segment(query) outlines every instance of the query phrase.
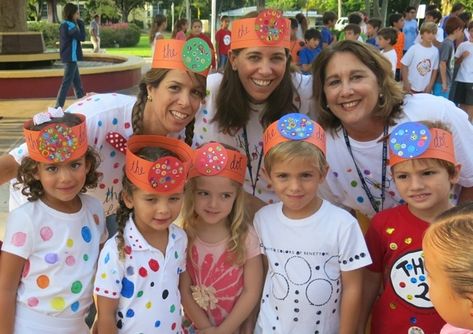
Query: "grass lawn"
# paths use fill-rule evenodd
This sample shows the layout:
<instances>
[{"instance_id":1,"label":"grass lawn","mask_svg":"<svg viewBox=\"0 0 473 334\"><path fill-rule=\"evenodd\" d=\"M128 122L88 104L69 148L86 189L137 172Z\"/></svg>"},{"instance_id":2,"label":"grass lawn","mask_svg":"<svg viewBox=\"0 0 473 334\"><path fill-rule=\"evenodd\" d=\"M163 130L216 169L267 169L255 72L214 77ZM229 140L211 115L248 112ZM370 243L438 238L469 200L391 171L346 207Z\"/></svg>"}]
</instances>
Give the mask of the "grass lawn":
<instances>
[{"instance_id":1,"label":"grass lawn","mask_svg":"<svg viewBox=\"0 0 473 334\"><path fill-rule=\"evenodd\" d=\"M114 48L106 48L106 53L110 54L123 55L131 55L143 57L152 57L151 52L151 47L149 43L149 38L148 34L141 34L139 43L135 47ZM166 38L170 38L171 34L169 33L165 33Z\"/></svg>"}]
</instances>

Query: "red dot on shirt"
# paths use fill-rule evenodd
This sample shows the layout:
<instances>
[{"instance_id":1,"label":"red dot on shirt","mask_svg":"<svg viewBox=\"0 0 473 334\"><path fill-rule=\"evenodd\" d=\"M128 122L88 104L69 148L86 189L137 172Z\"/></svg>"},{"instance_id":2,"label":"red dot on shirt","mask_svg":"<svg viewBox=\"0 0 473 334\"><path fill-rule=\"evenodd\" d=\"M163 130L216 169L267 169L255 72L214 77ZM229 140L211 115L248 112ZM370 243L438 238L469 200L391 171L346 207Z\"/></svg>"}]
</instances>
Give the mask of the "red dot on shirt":
<instances>
[{"instance_id":1,"label":"red dot on shirt","mask_svg":"<svg viewBox=\"0 0 473 334\"><path fill-rule=\"evenodd\" d=\"M101 183L99 186L100 189L104 189L105 188L105 184Z\"/></svg>"},{"instance_id":2,"label":"red dot on shirt","mask_svg":"<svg viewBox=\"0 0 473 334\"><path fill-rule=\"evenodd\" d=\"M113 182L115 184L117 184L119 181L119 179L114 179Z\"/></svg>"},{"instance_id":3,"label":"red dot on shirt","mask_svg":"<svg viewBox=\"0 0 473 334\"><path fill-rule=\"evenodd\" d=\"M401 288L407 287L406 286L405 282L400 282L399 285Z\"/></svg>"},{"instance_id":4,"label":"red dot on shirt","mask_svg":"<svg viewBox=\"0 0 473 334\"><path fill-rule=\"evenodd\" d=\"M130 128L131 124L129 122L125 122L124 126L126 130L127 129Z\"/></svg>"},{"instance_id":5,"label":"red dot on shirt","mask_svg":"<svg viewBox=\"0 0 473 334\"><path fill-rule=\"evenodd\" d=\"M113 164L114 169L115 168L117 168L121 165L118 163L119 162Z\"/></svg>"},{"instance_id":6,"label":"red dot on shirt","mask_svg":"<svg viewBox=\"0 0 473 334\"><path fill-rule=\"evenodd\" d=\"M127 255L131 254L132 250L130 246L126 245L128 246L125 246L124 250L126 254L129 254Z\"/></svg>"},{"instance_id":7,"label":"red dot on shirt","mask_svg":"<svg viewBox=\"0 0 473 334\"><path fill-rule=\"evenodd\" d=\"M176 327L176 323L173 323L171 327L172 330L175 330Z\"/></svg>"},{"instance_id":8,"label":"red dot on shirt","mask_svg":"<svg viewBox=\"0 0 473 334\"><path fill-rule=\"evenodd\" d=\"M155 272L157 272L159 269L159 264L156 260L152 259L150 260L149 260L148 264L151 270Z\"/></svg>"},{"instance_id":9,"label":"red dot on shirt","mask_svg":"<svg viewBox=\"0 0 473 334\"><path fill-rule=\"evenodd\" d=\"M139 275L142 277L146 277L148 275L147 270L143 267L142 266L139 270Z\"/></svg>"}]
</instances>

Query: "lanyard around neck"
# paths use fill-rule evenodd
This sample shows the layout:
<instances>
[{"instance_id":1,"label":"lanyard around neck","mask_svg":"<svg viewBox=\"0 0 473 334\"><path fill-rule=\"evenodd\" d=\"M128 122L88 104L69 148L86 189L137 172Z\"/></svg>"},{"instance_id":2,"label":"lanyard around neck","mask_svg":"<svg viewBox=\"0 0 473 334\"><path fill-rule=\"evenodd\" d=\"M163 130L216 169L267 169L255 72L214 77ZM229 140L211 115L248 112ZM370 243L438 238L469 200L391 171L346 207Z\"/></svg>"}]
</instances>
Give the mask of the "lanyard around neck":
<instances>
[{"instance_id":1,"label":"lanyard around neck","mask_svg":"<svg viewBox=\"0 0 473 334\"><path fill-rule=\"evenodd\" d=\"M248 173L250 177L250 180L252 188L252 195L255 196L256 190L256 186L259 179L259 173L261 166L263 154L263 148L258 152L259 158L257 166L256 175L253 175L252 165L251 161L252 159L250 153L249 144L246 126L243 129L243 137L245 149L245 151L247 158L247 165Z\"/></svg>"},{"instance_id":2,"label":"lanyard around neck","mask_svg":"<svg viewBox=\"0 0 473 334\"><path fill-rule=\"evenodd\" d=\"M387 141L386 137L388 132L388 128L389 127L385 126L383 132L383 138L382 165L382 176L380 188L381 188L381 201L380 206L377 204L372 193L371 192L360 169L359 168L352 151L349 138L345 128L342 127L344 139L348 150L351 156L356 169L364 191L368 198L370 202L373 209L377 212L383 210L385 197L386 170L387 164Z\"/></svg>"}]
</instances>

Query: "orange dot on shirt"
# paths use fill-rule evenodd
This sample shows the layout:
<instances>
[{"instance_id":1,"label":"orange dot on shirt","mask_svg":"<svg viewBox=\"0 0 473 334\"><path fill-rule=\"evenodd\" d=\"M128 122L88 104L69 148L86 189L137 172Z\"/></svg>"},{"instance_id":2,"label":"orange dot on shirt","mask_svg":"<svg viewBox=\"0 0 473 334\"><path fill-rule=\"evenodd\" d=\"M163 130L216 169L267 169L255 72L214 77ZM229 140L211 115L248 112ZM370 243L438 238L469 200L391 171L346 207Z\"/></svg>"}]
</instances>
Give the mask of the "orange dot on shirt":
<instances>
[{"instance_id":1,"label":"orange dot on shirt","mask_svg":"<svg viewBox=\"0 0 473 334\"><path fill-rule=\"evenodd\" d=\"M48 287L49 285L49 280L48 276L44 275L40 275L37 279L37 284L39 288L44 289Z\"/></svg>"}]
</instances>

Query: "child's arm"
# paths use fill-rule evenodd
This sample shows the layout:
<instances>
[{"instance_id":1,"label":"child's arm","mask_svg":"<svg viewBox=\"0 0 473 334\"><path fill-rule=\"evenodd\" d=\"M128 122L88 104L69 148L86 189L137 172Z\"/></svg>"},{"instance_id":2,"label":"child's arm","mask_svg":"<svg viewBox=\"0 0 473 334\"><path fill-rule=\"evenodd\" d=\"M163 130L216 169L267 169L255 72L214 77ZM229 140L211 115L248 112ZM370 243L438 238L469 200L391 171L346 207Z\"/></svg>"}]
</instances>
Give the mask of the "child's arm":
<instances>
[{"instance_id":1,"label":"child's arm","mask_svg":"<svg viewBox=\"0 0 473 334\"><path fill-rule=\"evenodd\" d=\"M464 59L470 55L469 51L465 51L459 56L461 57L456 58L455 64L457 65L461 64Z\"/></svg>"},{"instance_id":2,"label":"child's arm","mask_svg":"<svg viewBox=\"0 0 473 334\"><path fill-rule=\"evenodd\" d=\"M26 261L25 259L7 252L2 252L0 259L0 315L1 313L0 322L0 334L10 334L14 332L14 328L16 308L16 299L17 291L24 265Z\"/></svg>"},{"instance_id":3,"label":"child's arm","mask_svg":"<svg viewBox=\"0 0 473 334\"><path fill-rule=\"evenodd\" d=\"M424 91L426 93L431 93L433 88L433 86L436 80L438 71L437 69L433 70L432 71L432 72L429 84L426 87Z\"/></svg>"},{"instance_id":4,"label":"child's arm","mask_svg":"<svg viewBox=\"0 0 473 334\"><path fill-rule=\"evenodd\" d=\"M360 312L360 305L362 301L363 272L362 268L354 270L341 272L342 285L341 304L340 327L339 334L354 334L358 325Z\"/></svg>"},{"instance_id":5,"label":"child's arm","mask_svg":"<svg viewBox=\"0 0 473 334\"><path fill-rule=\"evenodd\" d=\"M185 314L193 323L197 330L202 330L213 326L204 310L196 303L192 295L191 288L191 279L187 271L180 274L179 288L181 295L181 302L184 309Z\"/></svg>"},{"instance_id":6,"label":"child's arm","mask_svg":"<svg viewBox=\"0 0 473 334\"><path fill-rule=\"evenodd\" d=\"M217 329L217 333L225 334L230 333L234 333L249 316L260 299L263 282L263 271L262 256L258 255L248 260L247 260L244 266L244 283L243 290L232 310L223 322Z\"/></svg>"},{"instance_id":7,"label":"child's arm","mask_svg":"<svg viewBox=\"0 0 473 334\"><path fill-rule=\"evenodd\" d=\"M119 331L118 330L116 324L116 312L119 303L119 299L113 299L102 296L96 296L97 304L97 325L98 333L115 334Z\"/></svg>"},{"instance_id":8,"label":"child's arm","mask_svg":"<svg viewBox=\"0 0 473 334\"><path fill-rule=\"evenodd\" d=\"M19 166L19 165L11 154L5 154L0 157L0 170L2 170L2 173L0 173L0 184L3 184L16 177Z\"/></svg>"},{"instance_id":9,"label":"child's arm","mask_svg":"<svg viewBox=\"0 0 473 334\"><path fill-rule=\"evenodd\" d=\"M372 307L379 293L381 286L382 274L377 272L373 272L365 268L363 270L363 280L362 301L360 313L360 319L358 329L358 334L364 334L368 322Z\"/></svg>"},{"instance_id":10,"label":"child's arm","mask_svg":"<svg viewBox=\"0 0 473 334\"><path fill-rule=\"evenodd\" d=\"M409 92L411 91L411 87L410 83L408 79L408 75L409 71L408 66L405 65L401 63L401 73L403 81L403 88L405 92Z\"/></svg>"},{"instance_id":11,"label":"child's arm","mask_svg":"<svg viewBox=\"0 0 473 334\"><path fill-rule=\"evenodd\" d=\"M446 61L440 61L439 66L439 72L441 80L442 86L442 91L446 92L448 90L447 77L447 72L446 74L447 68Z\"/></svg>"}]
</instances>

